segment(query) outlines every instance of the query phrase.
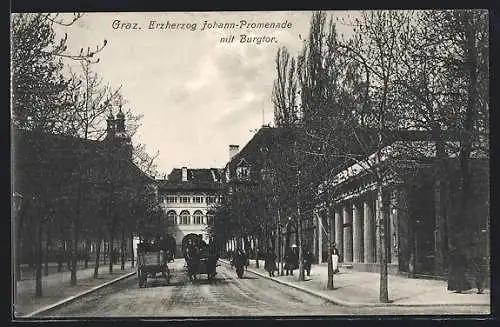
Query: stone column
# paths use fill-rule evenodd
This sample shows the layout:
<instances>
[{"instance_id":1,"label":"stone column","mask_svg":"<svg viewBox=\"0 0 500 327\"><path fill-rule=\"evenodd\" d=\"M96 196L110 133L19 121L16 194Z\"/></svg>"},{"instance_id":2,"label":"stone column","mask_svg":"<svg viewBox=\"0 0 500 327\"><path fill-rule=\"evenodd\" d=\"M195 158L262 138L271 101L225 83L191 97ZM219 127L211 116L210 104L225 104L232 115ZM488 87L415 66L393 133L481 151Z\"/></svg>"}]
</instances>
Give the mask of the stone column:
<instances>
[{"instance_id":1,"label":"stone column","mask_svg":"<svg viewBox=\"0 0 500 327\"><path fill-rule=\"evenodd\" d=\"M363 261L364 248L363 247L363 211L361 204L357 199L353 201L352 207L353 213L352 221L353 241L353 262L359 263Z\"/></svg>"},{"instance_id":2,"label":"stone column","mask_svg":"<svg viewBox=\"0 0 500 327\"><path fill-rule=\"evenodd\" d=\"M352 221L352 208L347 203L343 208L343 220L345 227L343 228L344 232L344 262L353 262L353 244Z\"/></svg>"},{"instance_id":3,"label":"stone column","mask_svg":"<svg viewBox=\"0 0 500 327\"><path fill-rule=\"evenodd\" d=\"M372 263L376 262L375 255L376 255L375 246L376 246L375 239L375 220L373 208L373 198L369 194L364 200L363 204L364 208L364 263Z\"/></svg>"},{"instance_id":4,"label":"stone column","mask_svg":"<svg viewBox=\"0 0 500 327\"><path fill-rule=\"evenodd\" d=\"M334 212L335 222L335 240L336 246L339 252L340 260L344 261L343 250L344 249L343 242L343 222L342 213L340 208L335 208L335 214Z\"/></svg>"}]
</instances>

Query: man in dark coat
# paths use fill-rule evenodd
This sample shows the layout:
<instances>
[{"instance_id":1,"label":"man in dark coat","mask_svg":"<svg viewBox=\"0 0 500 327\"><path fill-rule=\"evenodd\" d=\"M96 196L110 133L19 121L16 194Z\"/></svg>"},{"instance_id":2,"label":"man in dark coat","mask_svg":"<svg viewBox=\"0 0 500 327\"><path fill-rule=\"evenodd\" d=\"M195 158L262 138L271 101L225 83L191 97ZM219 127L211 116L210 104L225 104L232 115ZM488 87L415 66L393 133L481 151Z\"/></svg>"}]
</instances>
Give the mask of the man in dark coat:
<instances>
[{"instance_id":1,"label":"man in dark coat","mask_svg":"<svg viewBox=\"0 0 500 327\"><path fill-rule=\"evenodd\" d=\"M189 241L187 246L186 249L186 261L189 279L192 280L197 280L196 275L198 271L198 266L200 257L196 246L190 241Z\"/></svg>"},{"instance_id":2,"label":"man in dark coat","mask_svg":"<svg viewBox=\"0 0 500 327\"><path fill-rule=\"evenodd\" d=\"M287 277L289 275L293 276L293 270L298 268L298 258L292 249L288 249L286 252L285 257L285 268Z\"/></svg>"},{"instance_id":3,"label":"man in dark coat","mask_svg":"<svg viewBox=\"0 0 500 327\"><path fill-rule=\"evenodd\" d=\"M266 253L265 260L264 270L268 271L270 277L274 277L274 272L278 270L277 268L276 261L276 256L273 250L269 248Z\"/></svg>"},{"instance_id":4,"label":"man in dark coat","mask_svg":"<svg viewBox=\"0 0 500 327\"><path fill-rule=\"evenodd\" d=\"M311 251L310 250L306 250L304 254L303 265L304 263L304 268L307 274L307 276L310 276L310 273L313 260L314 262L314 257Z\"/></svg>"}]
</instances>

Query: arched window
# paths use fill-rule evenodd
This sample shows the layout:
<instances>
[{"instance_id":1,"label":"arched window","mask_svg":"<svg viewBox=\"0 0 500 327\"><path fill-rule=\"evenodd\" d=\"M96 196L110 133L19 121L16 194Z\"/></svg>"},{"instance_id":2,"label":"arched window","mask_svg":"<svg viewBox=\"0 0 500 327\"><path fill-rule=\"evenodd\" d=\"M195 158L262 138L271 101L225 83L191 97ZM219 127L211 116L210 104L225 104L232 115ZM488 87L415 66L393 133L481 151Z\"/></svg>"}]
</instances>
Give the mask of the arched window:
<instances>
[{"instance_id":1,"label":"arched window","mask_svg":"<svg viewBox=\"0 0 500 327\"><path fill-rule=\"evenodd\" d=\"M200 211L198 210L194 212L193 216L194 220L194 224L203 224L203 213Z\"/></svg>"},{"instance_id":2,"label":"arched window","mask_svg":"<svg viewBox=\"0 0 500 327\"><path fill-rule=\"evenodd\" d=\"M173 210L169 210L167 214L168 222L169 224L176 225L177 223L177 215L175 211Z\"/></svg>"},{"instance_id":3,"label":"arched window","mask_svg":"<svg viewBox=\"0 0 500 327\"><path fill-rule=\"evenodd\" d=\"M185 210L180 213L180 224L185 225L190 224L190 215L189 211Z\"/></svg>"},{"instance_id":4,"label":"arched window","mask_svg":"<svg viewBox=\"0 0 500 327\"><path fill-rule=\"evenodd\" d=\"M207 219L207 223L208 225L212 225L214 221L214 216L213 212L209 211L206 215Z\"/></svg>"}]
</instances>

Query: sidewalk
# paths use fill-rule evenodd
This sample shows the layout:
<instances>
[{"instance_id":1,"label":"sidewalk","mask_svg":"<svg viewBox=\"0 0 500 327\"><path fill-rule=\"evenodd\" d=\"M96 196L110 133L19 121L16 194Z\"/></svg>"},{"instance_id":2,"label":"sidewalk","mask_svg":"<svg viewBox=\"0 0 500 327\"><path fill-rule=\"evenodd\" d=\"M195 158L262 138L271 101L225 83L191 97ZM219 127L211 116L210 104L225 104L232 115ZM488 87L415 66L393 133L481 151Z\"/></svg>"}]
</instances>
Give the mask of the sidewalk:
<instances>
[{"instance_id":1,"label":"sidewalk","mask_svg":"<svg viewBox=\"0 0 500 327\"><path fill-rule=\"evenodd\" d=\"M36 279L36 269L31 267L27 264L21 264L21 281L32 279ZM61 273L58 270L58 263L54 262L48 262L48 274L51 275L55 273ZM84 261L79 261L77 265L77 270L79 271L84 269ZM69 271L67 268L67 263L65 262L62 266L61 272L65 272ZM88 262L88 268L93 268L95 265L95 260L93 260ZM110 265L108 260L105 265L103 260L100 261L100 267L106 266L106 268ZM42 266L42 276L45 277L45 262Z\"/></svg>"},{"instance_id":2,"label":"sidewalk","mask_svg":"<svg viewBox=\"0 0 500 327\"><path fill-rule=\"evenodd\" d=\"M77 286L70 286L71 272L66 271L58 273L56 272L42 277L42 297L38 298L35 297L35 279L30 279L22 280L17 282L17 300L15 306L15 316L20 317L73 296L98 286L135 271L135 268L131 268L130 262L126 262L125 270L120 270L121 264L113 265L113 275L109 274L108 265L99 267L99 278L93 279L94 267L77 271Z\"/></svg>"},{"instance_id":3,"label":"sidewalk","mask_svg":"<svg viewBox=\"0 0 500 327\"><path fill-rule=\"evenodd\" d=\"M311 269L311 276L307 277L305 281L298 282L298 269L294 271L294 276L282 276L270 278L276 281L324 298L339 305L360 307L365 306L448 306L452 305L469 306L490 306L490 290L485 290L483 294L476 294L477 289L472 289L461 294L448 291L446 281L423 279L417 279L393 275L388 275L388 290L390 303L384 304L379 302L379 283L380 277L379 273L361 272L341 267L339 272L333 276L334 290L326 289L328 273L327 263L317 265L313 265ZM267 272L263 269L264 261L259 259L259 269L255 268L255 260L250 260L249 270L269 279Z\"/></svg>"}]
</instances>

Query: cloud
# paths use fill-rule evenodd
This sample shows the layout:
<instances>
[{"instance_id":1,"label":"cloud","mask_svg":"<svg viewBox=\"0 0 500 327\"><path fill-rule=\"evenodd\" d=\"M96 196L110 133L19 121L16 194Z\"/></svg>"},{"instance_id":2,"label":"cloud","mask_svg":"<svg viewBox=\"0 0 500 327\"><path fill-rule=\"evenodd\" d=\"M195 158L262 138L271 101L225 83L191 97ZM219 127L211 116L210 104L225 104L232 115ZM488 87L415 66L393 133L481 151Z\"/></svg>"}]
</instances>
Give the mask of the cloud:
<instances>
[{"instance_id":1,"label":"cloud","mask_svg":"<svg viewBox=\"0 0 500 327\"><path fill-rule=\"evenodd\" d=\"M297 34L307 35L311 12L211 12L167 13L87 13L78 24L68 29L69 48L77 52L80 48L99 44L106 38L109 43L99 56L102 62L94 67L101 77L113 87L123 86L123 94L132 108L144 115L138 137L151 151L160 150L160 167L163 172L169 172L171 168L186 164L190 166L208 167L216 163L222 167L227 160L227 144L234 143L244 145L252 135L248 130L258 128L262 122L262 107L266 109L266 118L272 117L271 89L275 74L274 61L277 49L282 46L287 46L293 54L302 46ZM291 21L294 27L289 30L225 30L199 31L163 30L121 31L112 29L111 24L116 19L141 23L145 27L150 20L178 22L196 22L200 28L203 21L238 21L243 18L252 21ZM237 38L233 44L219 44L220 37L240 33L257 36L262 35L276 36L280 42L273 44L240 44Z\"/></svg>"}]
</instances>

